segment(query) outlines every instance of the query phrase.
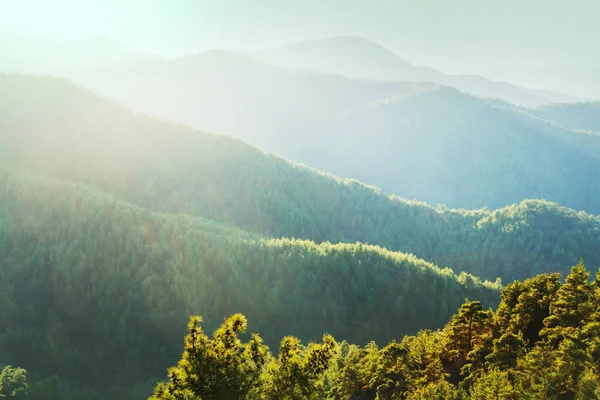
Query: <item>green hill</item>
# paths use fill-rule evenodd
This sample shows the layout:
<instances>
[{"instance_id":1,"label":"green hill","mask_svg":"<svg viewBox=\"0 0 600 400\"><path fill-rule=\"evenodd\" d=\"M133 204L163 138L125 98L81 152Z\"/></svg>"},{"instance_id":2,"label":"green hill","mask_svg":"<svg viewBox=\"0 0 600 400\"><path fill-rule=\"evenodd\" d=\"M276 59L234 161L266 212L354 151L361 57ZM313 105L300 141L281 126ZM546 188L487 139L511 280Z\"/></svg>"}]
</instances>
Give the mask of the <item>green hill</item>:
<instances>
[{"instance_id":1,"label":"green hill","mask_svg":"<svg viewBox=\"0 0 600 400\"><path fill-rule=\"evenodd\" d=\"M90 185L119 199L153 211L186 214L205 218L271 237L290 237L322 242L370 243L395 251L410 253L441 266L449 266L458 272L465 271L492 281L499 277L506 283L516 279L523 279L542 272L564 271L582 256L592 265L600 264L600 221L597 217L542 201L528 201L494 211L482 210L471 211L437 208L388 196L377 189L354 181L342 180L263 152L227 136L208 134L134 114L111 102L59 79L4 75L0 87L0 164L10 170Z\"/></svg>"},{"instance_id":2,"label":"green hill","mask_svg":"<svg viewBox=\"0 0 600 400\"><path fill-rule=\"evenodd\" d=\"M121 202L85 185L4 173L0 177L0 313L0 351L2 362L26 368L38 383L37 393L56 391L56 398L68 398L68 385L74 385L73 396L92 398L89 390L111 398L131 398L138 385L140 391L134 398L149 394L151 381L162 375L162 369L176 360L181 330L190 314L203 314L209 327L215 328L225 315L242 312L255 320L254 327L271 346L284 335L294 334L305 340L317 339L322 330L362 344L372 339L384 342L424 327L435 328L442 326L466 297L480 299L489 305L497 304L500 287L465 274L457 275L448 269L442 270L413 256L361 244L315 244L309 241L265 238L199 218L153 212Z\"/></svg>"},{"instance_id":3,"label":"green hill","mask_svg":"<svg viewBox=\"0 0 600 400\"><path fill-rule=\"evenodd\" d=\"M253 328L271 345L288 333L310 341L325 331L360 344L373 340L384 342L421 329L441 327L466 297L497 305L500 282L483 282L476 275L507 280L548 271L564 271L574 258L584 257L592 264L599 262L596 250L600 244L599 218L543 201L528 201L498 210L449 210L388 196L376 188L353 181L345 181L261 151L230 137L206 133L136 114L61 79L15 75L0 76L0 282L0 362L28 369L34 398L142 398L178 355L181 330L190 314L203 314L209 329L216 328L224 316L240 311L253 321Z\"/></svg>"},{"instance_id":4,"label":"green hill","mask_svg":"<svg viewBox=\"0 0 600 400\"><path fill-rule=\"evenodd\" d=\"M322 343L310 343L304 351L297 339L292 337L282 338L278 356L261 345L259 336L253 335L249 341L231 340L247 329L247 320L240 313L227 318L211 337L203 333L201 317L191 317L185 341L185 350L179 363L170 369L167 380L158 383L150 400L172 400L174 394L185 393L191 398L279 399L378 400L476 400L509 399L598 399L600 395L599 359L600 299L599 274L595 279L582 263L578 263L561 283L561 274L544 274L521 282L517 281L503 289L497 311L487 310L479 301L466 301L443 329L435 331L426 330L380 347L372 342L362 347L343 341L337 344L331 335L323 335Z\"/></svg>"}]
</instances>

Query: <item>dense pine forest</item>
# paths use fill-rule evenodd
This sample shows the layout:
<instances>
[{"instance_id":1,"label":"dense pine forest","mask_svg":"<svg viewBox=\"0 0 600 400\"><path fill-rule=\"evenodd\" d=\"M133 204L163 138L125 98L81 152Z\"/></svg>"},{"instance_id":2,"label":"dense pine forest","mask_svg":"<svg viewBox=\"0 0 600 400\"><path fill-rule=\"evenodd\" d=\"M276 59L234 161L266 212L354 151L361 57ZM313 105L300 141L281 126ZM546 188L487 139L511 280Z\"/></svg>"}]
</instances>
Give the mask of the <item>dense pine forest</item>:
<instances>
[{"instance_id":1,"label":"dense pine forest","mask_svg":"<svg viewBox=\"0 0 600 400\"><path fill-rule=\"evenodd\" d=\"M465 301L441 330L420 330L415 336L406 336L383 345L371 341L362 347L345 341L337 342L331 334L323 334L321 341L304 344L292 335L283 337L275 354L258 334L247 335L248 323L244 315L237 313L226 319L211 336L206 335L201 317L192 317L188 324L183 356L175 367L169 368L167 380L158 383L150 400L201 399L370 399L458 400L519 399L596 399L600 397L600 330L600 272L590 283L590 274L580 261L561 282L560 274L543 274L521 282L515 281L503 289L500 303L495 312L486 308L478 301ZM0 394L13 398L20 398L28 391L35 398L51 398L48 381L27 385L25 369L6 366L0 376ZM56 398L92 398L90 392L67 392L68 386L61 386ZM114 398L115 382L110 380L113 390L109 397Z\"/></svg>"},{"instance_id":2,"label":"dense pine forest","mask_svg":"<svg viewBox=\"0 0 600 400\"><path fill-rule=\"evenodd\" d=\"M178 337L189 315L201 313L210 328L217 326L223 315L242 312L255 321L255 327L271 346L281 337L290 333L310 341L321 330L364 344L370 340L386 341L424 327L435 328L442 326L466 297L480 299L489 306L497 305L500 286L463 273L458 276L449 269L442 270L412 256L361 244L316 244L307 241L263 238L198 218L154 213L123 203L80 185L2 174L0 248L2 273L0 280L3 325L0 334L0 353L7 364L17 364L39 377L56 376L58 384L63 380L92 386L99 390L109 386L112 399L132 392L132 383L158 376L177 354ZM51 393L55 380L40 386L42 392ZM58 393L68 390L58 385Z\"/></svg>"},{"instance_id":3,"label":"dense pine forest","mask_svg":"<svg viewBox=\"0 0 600 400\"><path fill-rule=\"evenodd\" d=\"M169 380L156 386L152 400L193 399L398 399L430 400L551 399L596 399L600 397L599 359L600 331L600 274L590 283L590 274L580 262L561 283L560 274L546 274L508 285L502 292L502 300L495 313L477 301L466 301L442 330L426 330L379 347L374 341L363 347L344 342L336 343L332 336L324 335L321 342L302 346L294 336L281 339L278 355L274 356L262 343L260 336L254 335L244 344L237 336L247 330L247 322L243 315L233 315L209 338L202 330L200 317L190 319L185 344L185 351L177 366L169 370Z\"/></svg>"},{"instance_id":4,"label":"dense pine forest","mask_svg":"<svg viewBox=\"0 0 600 400\"><path fill-rule=\"evenodd\" d=\"M0 397L47 399L141 399L149 397L156 382L170 379L155 389L154 399L295 398L367 399L490 398L494 387L507 388L500 398L582 398L597 390L598 359L595 326L598 310L598 280L589 283L583 265L568 271L581 257L591 266L600 265L600 217L541 200L529 200L492 211L440 208L390 195L357 181L339 178L265 152L227 136L206 133L134 112L59 78L0 74L0 372ZM186 350L178 368L165 372L181 356L181 338L186 335ZM588 297L572 298L574 284ZM567 374L558 373L567 364L575 369ZM247 325L258 337L244 334ZM215 331L212 340L202 333Z\"/></svg>"}]
</instances>

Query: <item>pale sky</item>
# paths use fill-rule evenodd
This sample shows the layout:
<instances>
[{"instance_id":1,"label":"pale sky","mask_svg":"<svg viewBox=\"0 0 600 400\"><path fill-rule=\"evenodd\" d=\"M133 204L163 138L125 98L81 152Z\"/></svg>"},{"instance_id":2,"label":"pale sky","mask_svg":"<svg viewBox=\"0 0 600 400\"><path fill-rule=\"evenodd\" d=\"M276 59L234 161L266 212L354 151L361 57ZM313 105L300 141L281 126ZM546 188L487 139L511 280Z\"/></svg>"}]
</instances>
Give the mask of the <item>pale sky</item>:
<instances>
[{"instance_id":1,"label":"pale sky","mask_svg":"<svg viewBox=\"0 0 600 400\"><path fill-rule=\"evenodd\" d=\"M304 39L315 39L338 35L362 36L379 42L415 64L431 66L448 72L493 74L500 69L528 66L561 65L600 66L600 0L415 0L362 0L350 1L328 0L256 0L252 1L230 0L0 0L0 29L23 33L60 34L75 38L84 38L99 34L106 35L141 50L170 56L213 48L252 49L270 47Z\"/></svg>"}]
</instances>

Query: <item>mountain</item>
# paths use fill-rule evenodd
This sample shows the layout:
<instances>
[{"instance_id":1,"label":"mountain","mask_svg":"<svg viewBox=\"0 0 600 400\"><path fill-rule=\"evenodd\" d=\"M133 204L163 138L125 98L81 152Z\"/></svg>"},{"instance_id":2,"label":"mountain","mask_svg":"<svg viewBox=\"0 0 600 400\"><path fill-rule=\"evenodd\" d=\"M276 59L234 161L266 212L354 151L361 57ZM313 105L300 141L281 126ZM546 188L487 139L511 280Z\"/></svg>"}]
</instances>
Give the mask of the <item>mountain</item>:
<instances>
[{"instance_id":1,"label":"mountain","mask_svg":"<svg viewBox=\"0 0 600 400\"><path fill-rule=\"evenodd\" d=\"M600 194L600 187L590 179L600 168L600 135L568 130L552 122L533 118L528 114L505 104L495 104L479 100L449 88L440 87L433 90L382 100L331 118L314 129L313 137L318 138L313 144L317 150L300 155L290 153L291 158L299 159L319 168L372 183L402 196L455 207L476 208L485 206L496 208L525 199L537 198L550 200L581 210L599 214L600 210L596 205Z\"/></svg>"},{"instance_id":2,"label":"mountain","mask_svg":"<svg viewBox=\"0 0 600 400\"><path fill-rule=\"evenodd\" d=\"M548 105L531 110L532 114L544 119L556 122L568 129L580 130L596 132L600 132L600 102L586 102L582 103L565 103Z\"/></svg>"},{"instance_id":3,"label":"mountain","mask_svg":"<svg viewBox=\"0 0 600 400\"><path fill-rule=\"evenodd\" d=\"M388 49L377 43L360 37L346 37L340 36L323 40L305 41L270 50L261 50L247 53L251 56L271 64L290 69L312 69L323 72L340 74L357 79L369 79L387 81L413 81L430 80L438 76L439 72L430 68L416 66L401 58Z\"/></svg>"},{"instance_id":4,"label":"mountain","mask_svg":"<svg viewBox=\"0 0 600 400\"><path fill-rule=\"evenodd\" d=\"M24 367L41 383L33 390L47 398L141 398L150 395L150 382L161 376L163 368L177 360L180 334L189 315L202 313L209 327L216 327L223 316L240 311L255 319L255 327L271 346L282 336L293 333L307 340L316 339L321 329L364 344L371 339L386 341L405 332L414 332L422 327L441 327L465 297L479 298L491 305L497 302L498 288L465 275L459 276L408 255L389 252L373 246L317 244L306 241L261 238L199 218L154 213L117 200L84 185L3 173L0 177L1 187L0 260L0 307L3 324L0 330L0 346L3 362ZM417 307L429 316L418 316Z\"/></svg>"},{"instance_id":5,"label":"mountain","mask_svg":"<svg viewBox=\"0 0 600 400\"><path fill-rule=\"evenodd\" d=\"M337 112L404 91L412 90L413 84L354 81L330 75L314 74L296 74L284 69L275 67L231 51L215 50L164 62L140 62L127 65L102 68L74 75L74 79L97 91L143 111L199 127L205 130L226 133L247 139L252 138L254 144L265 147L274 140L287 134L285 129L297 129L299 122L307 127Z\"/></svg>"},{"instance_id":6,"label":"mountain","mask_svg":"<svg viewBox=\"0 0 600 400\"><path fill-rule=\"evenodd\" d=\"M45 398L141 398L148 395L152 383L178 358L180 330L190 314L202 313L209 328L215 328L224 316L241 311L254 321L254 327L270 345L290 332L305 340L316 339L323 330L362 344L372 339L382 342L419 329L441 327L466 296L495 306L501 281L485 281L464 271L474 270L482 275L510 279L551 271L565 271L579 256L597 265L600 242L600 218L545 202L531 201L494 211L450 210L402 200L355 181L345 181L261 151L231 137L206 133L134 113L81 87L60 79L9 74L0 76L0 315L0 351L2 362L28 369L32 382L29 394ZM455 269L437 267L430 260L438 259Z\"/></svg>"},{"instance_id":7,"label":"mountain","mask_svg":"<svg viewBox=\"0 0 600 400\"><path fill-rule=\"evenodd\" d=\"M315 181L341 188L340 181L265 154L231 138L206 134L134 114L73 85L56 79L6 75L0 77L0 139L2 155L0 169L0 352L3 363L25 367L31 375L30 395L34 398L141 398L150 394L151 384L178 355L178 339L189 314L202 313L209 327L216 327L223 316L240 311L255 319L255 326L269 344L291 332L306 340L315 339L319 328L363 344L372 339L386 341L402 333L442 326L465 297L477 298L489 305L497 304L499 283L484 282L471 275L437 267L414 256L364 244L317 244L307 240L279 239L235 228L222 222L252 220L258 227L266 216L253 215L257 192L244 195L228 174L228 168L259 168L277 176L279 167L294 180L279 188L266 174L254 182L241 173L237 178L268 192L266 200L277 204L295 184L310 185ZM288 219L295 229L293 210L261 203L262 211L282 213L278 219Z\"/></svg>"},{"instance_id":8,"label":"mountain","mask_svg":"<svg viewBox=\"0 0 600 400\"><path fill-rule=\"evenodd\" d=\"M78 41L57 35L23 35L4 33L0 33L0 72L56 73L66 73L70 71L78 71L82 69L126 63L142 60L158 59L158 57L145 54L124 45L105 36L96 36L82 41Z\"/></svg>"},{"instance_id":9,"label":"mountain","mask_svg":"<svg viewBox=\"0 0 600 400\"><path fill-rule=\"evenodd\" d=\"M415 66L379 44L364 38L347 36L338 36L320 40L304 41L273 49L250 52L249 54L268 63L292 69L311 69L348 76L353 78L392 81L428 81L457 88L462 91L481 97L497 98L515 104L532 107L557 102L567 102L580 100L568 95L519 87L506 82L496 82L477 75L456 75L446 74L431 68Z\"/></svg>"},{"instance_id":10,"label":"mountain","mask_svg":"<svg viewBox=\"0 0 600 400\"><path fill-rule=\"evenodd\" d=\"M501 207L532 198L541 198L592 213L600 213L600 186L589 179L600 166L600 138L568 130L535 114L500 101L479 99L451 88L428 83L387 82L352 79L328 74L295 72L275 67L229 51L212 51L171 61L143 63L100 69L74 77L78 82L134 108L210 131L231 134L267 150L332 173L370 183L403 197L459 208Z\"/></svg>"},{"instance_id":11,"label":"mountain","mask_svg":"<svg viewBox=\"0 0 600 400\"><path fill-rule=\"evenodd\" d=\"M205 218L270 237L302 238L319 243L326 242L367 243L414 255L438 265L449 266L457 272L465 271L492 281L500 276L504 282L528 277L543 272L561 271L582 257L592 264L600 260L595 250L600 243L600 229L598 217L543 201L529 201L492 211L484 209L474 211L437 208L387 195L376 188L351 180L343 180L267 153L227 136L205 133L135 114L112 102L74 85L58 79L11 75L3 75L0 87L0 166L22 173L89 185L120 200L156 212L182 214Z\"/></svg>"}]
</instances>

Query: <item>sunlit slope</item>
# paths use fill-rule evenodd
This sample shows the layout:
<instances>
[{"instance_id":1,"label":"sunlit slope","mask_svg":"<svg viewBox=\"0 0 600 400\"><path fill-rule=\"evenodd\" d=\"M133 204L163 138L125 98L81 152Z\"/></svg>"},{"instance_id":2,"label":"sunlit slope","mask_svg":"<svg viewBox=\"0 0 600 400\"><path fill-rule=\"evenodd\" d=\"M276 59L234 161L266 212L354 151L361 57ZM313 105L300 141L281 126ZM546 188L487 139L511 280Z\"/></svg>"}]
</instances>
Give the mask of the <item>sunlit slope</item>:
<instances>
[{"instance_id":1,"label":"sunlit slope","mask_svg":"<svg viewBox=\"0 0 600 400\"><path fill-rule=\"evenodd\" d=\"M422 86L430 88L434 85L399 82L382 82L353 80L339 76L316 73L297 73L270 65L232 51L213 50L172 60L134 63L85 71L71 76L75 80L100 93L135 108L209 131L231 134L272 151L294 148L293 144L300 129L309 135L311 126L347 109L359 106L365 103L401 93L410 93Z\"/></svg>"},{"instance_id":2,"label":"sunlit slope","mask_svg":"<svg viewBox=\"0 0 600 400\"><path fill-rule=\"evenodd\" d=\"M460 208L501 207L528 199L541 198L591 213L600 214L600 183L592 179L600 169L600 136L592 137L571 131L552 122L553 114L540 118L501 102L484 100L451 88L428 83L365 81L320 73L292 72L229 51L210 51L180 59L157 62L145 62L95 71L76 77L86 86L135 108L206 130L235 135L251 144L323 170L379 186L385 191L402 197ZM568 129L582 124L566 124Z\"/></svg>"},{"instance_id":3,"label":"sunlit slope","mask_svg":"<svg viewBox=\"0 0 600 400\"><path fill-rule=\"evenodd\" d=\"M180 335L190 314L202 314L211 330L227 315L240 311L254 320L253 326L273 347L283 335L294 334L305 340L317 339L323 330L361 344L373 339L384 342L421 329L441 327L466 297L479 299L491 306L498 302L499 287L465 274L458 276L448 269L442 270L416 257L361 244L323 244L285 239L267 239L200 218L152 212L117 200L85 185L44 178L34 178L12 173L0 173L0 348L3 362L25 367L36 380L54 375L56 380L92 387L111 398L137 398L133 393L136 382L147 396L152 386L144 384L161 376L165 365L171 365L180 354Z\"/></svg>"},{"instance_id":4,"label":"sunlit slope","mask_svg":"<svg viewBox=\"0 0 600 400\"><path fill-rule=\"evenodd\" d=\"M542 201L528 201L494 211L450 210L402 200L355 181L344 181L266 153L227 136L207 134L184 127L136 115L117 105L62 80L11 75L1 77L0 138L1 162L5 169L87 184L127 202L155 211L199 216L265 235L322 241L375 244L391 250L410 253L441 266L449 266L458 272L466 271L491 280L501 277L504 283L548 271L563 271L582 257L591 265L600 264L600 222L597 217Z\"/></svg>"}]
</instances>

